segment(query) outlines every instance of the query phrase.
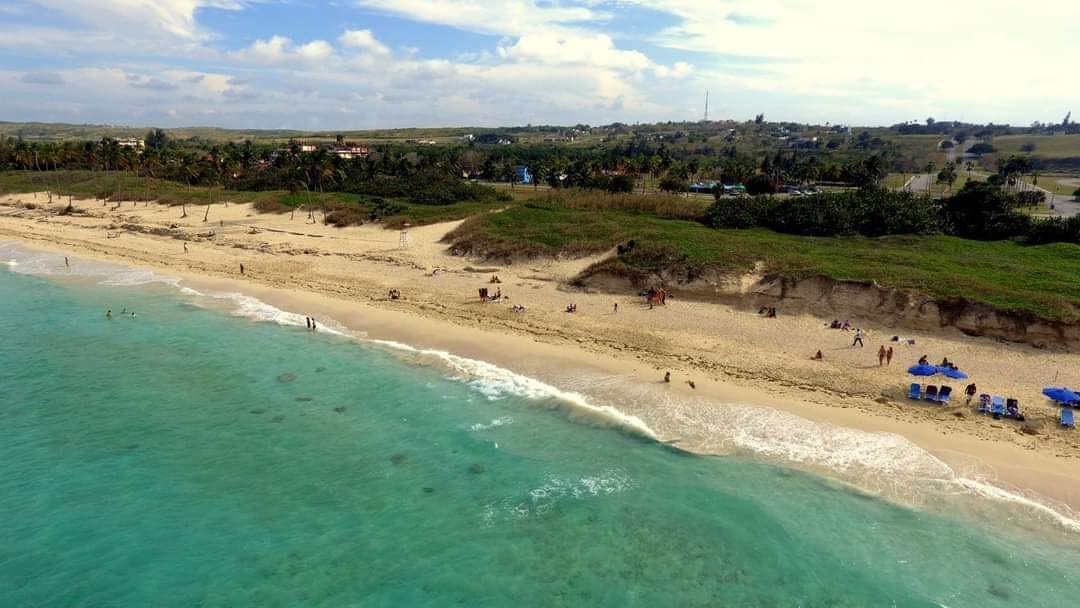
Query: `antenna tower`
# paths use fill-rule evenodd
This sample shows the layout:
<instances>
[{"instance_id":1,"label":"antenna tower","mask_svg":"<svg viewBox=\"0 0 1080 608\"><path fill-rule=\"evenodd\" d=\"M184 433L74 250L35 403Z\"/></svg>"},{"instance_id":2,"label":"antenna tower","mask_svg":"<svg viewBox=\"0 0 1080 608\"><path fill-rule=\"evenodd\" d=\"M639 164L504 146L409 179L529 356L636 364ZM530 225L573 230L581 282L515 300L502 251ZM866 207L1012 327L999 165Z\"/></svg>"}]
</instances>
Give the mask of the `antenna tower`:
<instances>
[{"instance_id":1,"label":"antenna tower","mask_svg":"<svg viewBox=\"0 0 1080 608\"><path fill-rule=\"evenodd\" d=\"M708 123L709 117L708 119L709 101L709 91L707 91L706 94L705 102L704 121Z\"/></svg>"}]
</instances>

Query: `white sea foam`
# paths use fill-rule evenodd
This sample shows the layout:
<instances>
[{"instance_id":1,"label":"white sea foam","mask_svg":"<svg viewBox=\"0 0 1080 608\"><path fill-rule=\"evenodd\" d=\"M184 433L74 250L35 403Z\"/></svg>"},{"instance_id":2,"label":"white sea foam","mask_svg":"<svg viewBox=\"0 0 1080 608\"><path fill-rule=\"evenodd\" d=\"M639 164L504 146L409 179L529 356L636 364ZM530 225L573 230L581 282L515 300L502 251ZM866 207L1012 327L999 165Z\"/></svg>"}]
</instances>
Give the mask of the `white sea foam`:
<instances>
[{"instance_id":1,"label":"white sea foam","mask_svg":"<svg viewBox=\"0 0 1080 608\"><path fill-rule=\"evenodd\" d=\"M486 424L482 423L477 423L470 426L468 430L475 432L486 431L495 428L512 424L515 420L509 416L505 416L503 417L495 418Z\"/></svg>"},{"instance_id":2,"label":"white sea foam","mask_svg":"<svg viewBox=\"0 0 1080 608\"><path fill-rule=\"evenodd\" d=\"M609 469L596 474L573 478L550 474L541 484L527 491L527 498L517 495L508 496L496 503L489 503L484 506L481 517L485 525L494 525L500 517L513 520L524 520L536 515L544 515L563 501L588 499L621 493L636 487L634 480L626 471L619 469Z\"/></svg>"},{"instance_id":3,"label":"white sea foam","mask_svg":"<svg viewBox=\"0 0 1080 608\"><path fill-rule=\"evenodd\" d=\"M372 343L412 354L430 358L444 365L451 372L451 377L466 383L492 401L512 395L549 403L553 406L563 408L572 418L596 424L616 427L655 440L657 435L639 418L628 415L612 406L591 404L581 393L563 391L536 379L521 375L487 362L463 357L444 351L432 349L420 349L397 342L381 340L368 340Z\"/></svg>"}]
</instances>

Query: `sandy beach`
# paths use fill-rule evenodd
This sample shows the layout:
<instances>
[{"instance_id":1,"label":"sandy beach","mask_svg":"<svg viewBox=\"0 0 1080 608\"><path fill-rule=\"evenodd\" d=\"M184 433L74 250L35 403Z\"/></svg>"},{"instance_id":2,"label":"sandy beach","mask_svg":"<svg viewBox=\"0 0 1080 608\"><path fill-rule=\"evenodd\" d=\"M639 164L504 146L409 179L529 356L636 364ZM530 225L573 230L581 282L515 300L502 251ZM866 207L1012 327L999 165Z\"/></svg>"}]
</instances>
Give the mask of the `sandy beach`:
<instances>
[{"instance_id":1,"label":"sandy beach","mask_svg":"<svg viewBox=\"0 0 1080 608\"><path fill-rule=\"evenodd\" d=\"M179 207L75 201L76 215L59 215L59 200L49 208L45 194L0 196L0 238L88 258L148 268L179 277L199 291L242 292L286 310L333 320L373 338L444 351L492 363L601 402L609 402L648 425L660 440L700 454L751 451L762 427L743 435L735 427L751 417L778 411L809 422L796 430L820 435L843 446L845 429L897 435L927 451L932 458L894 463L912 468L915 477L943 462L959 475L988 480L1080 509L1080 434L1057 426L1057 410L1039 394L1046 385L1080 386L1080 355L964 336L958 332L906 332L851 320L869 332L864 348L852 347L852 333L828 329L823 318L781 315L773 320L721 304L675 300L649 310L634 294L584 293L566 288L565 281L599 258L536 261L496 267L481 261L451 256L439 239L457 224L443 224L410 229L407 249L399 246L400 233L371 226L338 229L309 221L301 212L295 216L258 214L246 205L214 205L204 223L204 207L190 208L185 219ZM910 380L904 370L925 353L933 363L947 357L969 373L980 391L1019 399L1028 424L981 416L964 404L963 389L968 381L953 381L954 399L950 408L911 402L904 396ZM866 469L848 478L872 489L880 445L863 454L853 445L849 462L837 463L843 449L825 456L807 451L769 454L819 469ZM499 303L480 303L476 290L497 288L509 299ZM877 349L884 343L897 351L891 366L878 366ZM896 333L915 340L915 345L898 345L887 340ZM391 287L402 291L399 301L386 297ZM667 370L673 375L671 385L659 382ZM823 362L810 359L817 349L824 354ZM514 304L526 306L524 314L510 311ZM493 274L501 278L499 285L487 283ZM576 314L563 312L573 302Z\"/></svg>"}]
</instances>

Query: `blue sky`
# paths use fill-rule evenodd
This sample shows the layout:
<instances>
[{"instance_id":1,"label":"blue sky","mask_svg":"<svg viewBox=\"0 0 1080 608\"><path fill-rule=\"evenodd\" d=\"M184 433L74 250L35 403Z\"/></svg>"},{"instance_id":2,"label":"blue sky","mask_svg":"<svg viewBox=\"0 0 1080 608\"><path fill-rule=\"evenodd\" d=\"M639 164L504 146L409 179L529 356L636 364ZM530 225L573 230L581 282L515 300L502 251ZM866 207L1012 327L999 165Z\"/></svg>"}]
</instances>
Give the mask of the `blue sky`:
<instances>
[{"instance_id":1,"label":"blue sky","mask_svg":"<svg viewBox=\"0 0 1080 608\"><path fill-rule=\"evenodd\" d=\"M1060 120L1080 98L1080 79L1068 78L1080 53L1080 3L1047 0L1019 11L1006 0L958 1L909 0L902 5L851 0L0 0L0 119L173 126L208 125L243 128L341 129L416 126L562 124L700 119L705 91L711 91L711 117L744 120L762 111L771 119L854 124L885 124L927 118L1020 124Z\"/></svg>"}]
</instances>

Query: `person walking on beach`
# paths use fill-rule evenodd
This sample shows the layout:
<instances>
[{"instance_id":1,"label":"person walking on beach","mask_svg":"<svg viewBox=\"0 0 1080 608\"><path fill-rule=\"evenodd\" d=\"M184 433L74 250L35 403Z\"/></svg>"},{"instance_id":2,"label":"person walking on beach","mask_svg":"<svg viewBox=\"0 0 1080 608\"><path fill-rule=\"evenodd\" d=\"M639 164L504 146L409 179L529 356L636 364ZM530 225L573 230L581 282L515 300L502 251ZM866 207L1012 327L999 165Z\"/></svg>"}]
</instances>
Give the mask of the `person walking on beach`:
<instances>
[{"instance_id":1,"label":"person walking on beach","mask_svg":"<svg viewBox=\"0 0 1080 608\"><path fill-rule=\"evenodd\" d=\"M892 347L891 346L887 348L886 355L886 364L887 366L891 366L891 361L893 357L894 352Z\"/></svg>"},{"instance_id":2,"label":"person walking on beach","mask_svg":"<svg viewBox=\"0 0 1080 608\"><path fill-rule=\"evenodd\" d=\"M613 313L617 313L618 311L618 304L617 302L613 304Z\"/></svg>"},{"instance_id":3,"label":"person walking on beach","mask_svg":"<svg viewBox=\"0 0 1080 608\"><path fill-rule=\"evenodd\" d=\"M70 268L69 260L67 256L64 257L65 262L65 266L66 268Z\"/></svg>"},{"instance_id":4,"label":"person walking on beach","mask_svg":"<svg viewBox=\"0 0 1080 608\"><path fill-rule=\"evenodd\" d=\"M189 253L188 246L186 242L184 242L183 245L183 247L185 254Z\"/></svg>"},{"instance_id":5,"label":"person walking on beach","mask_svg":"<svg viewBox=\"0 0 1080 608\"><path fill-rule=\"evenodd\" d=\"M243 275L244 275L245 271L243 263L241 263L239 264L240 274Z\"/></svg>"},{"instance_id":6,"label":"person walking on beach","mask_svg":"<svg viewBox=\"0 0 1080 608\"><path fill-rule=\"evenodd\" d=\"M312 316L311 321L311 329L312 331L316 331L317 329L317 327L315 319Z\"/></svg>"},{"instance_id":7,"label":"person walking on beach","mask_svg":"<svg viewBox=\"0 0 1080 608\"><path fill-rule=\"evenodd\" d=\"M975 384L971 382L965 389L966 400L966 404L969 405L977 392L977 388Z\"/></svg>"},{"instance_id":8,"label":"person walking on beach","mask_svg":"<svg viewBox=\"0 0 1080 608\"><path fill-rule=\"evenodd\" d=\"M852 346L853 348L857 343L860 348L864 347L863 340L863 336L864 336L863 332L860 328L856 328L856 332L854 338Z\"/></svg>"},{"instance_id":9,"label":"person walking on beach","mask_svg":"<svg viewBox=\"0 0 1080 608\"><path fill-rule=\"evenodd\" d=\"M309 330L311 329L311 321L310 317L305 317L306 328Z\"/></svg>"},{"instance_id":10,"label":"person walking on beach","mask_svg":"<svg viewBox=\"0 0 1080 608\"><path fill-rule=\"evenodd\" d=\"M885 346L881 345L878 352L879 367L883 366L887 353Z\"/></svg>"}]
</instances>

